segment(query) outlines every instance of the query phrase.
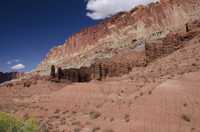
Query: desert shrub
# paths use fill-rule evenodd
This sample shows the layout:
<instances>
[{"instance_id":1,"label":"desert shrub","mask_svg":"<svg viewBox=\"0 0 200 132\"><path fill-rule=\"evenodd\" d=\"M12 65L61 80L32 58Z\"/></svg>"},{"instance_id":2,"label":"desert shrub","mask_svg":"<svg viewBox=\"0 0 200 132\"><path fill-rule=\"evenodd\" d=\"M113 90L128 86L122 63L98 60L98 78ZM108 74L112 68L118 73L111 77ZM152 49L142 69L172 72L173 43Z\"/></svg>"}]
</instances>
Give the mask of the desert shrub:
<instances>
[{"instance_id":1,"label":"desert shrub","mask_svg":"<svg viewBox=\"0 0 200 132\"><path fill-rule=\"evenodd\" d=\"M100 126L95 126L92 128L92 132L98 131L100 128Z\"/></svg>"},{"instance_id":2,"label":"desert shrub","mask_svg":"<svg viewBox=\"0 0 200 132\"><path fill-rule=\"evenodd\" d=\"M77 121L76 122L72 122L72 125L78 125L78 126L82 123Z\"/></svg>"},{"instance_id":3,"label":"desert shrub","mask_svg":"<svg viewBox=\"0 0 200 132\"><path fill-rule=\"evenodd\" d=\"M135 96L134 99L137 99L138 97L139 96Z\"/></svg>"},{"instance_id":4,"label":"desert shrub","mask_svg":"<svg viewBox=\"0 0 200 132\"><path fill-rule=\"evenodd\" d=\"M130 115L129 114L125 114L124 117L125 121L128 122L129 122L130 118L129 120Z\"/></svg>"},{"instance_id":5,"label":"desert shrub","mask_svg":"<svg viewBox=\"0 0 200 132\"><path fill-rule=\"evenodd\" d=\"M23 117L19 117L18 119L18 117L11 114L8 114L0 112L0 128L1 132L39 132L39 126L38 126L36 121L33 119L31 118L27 119L24 123Z\"/></svg>"},{"instance_id":6,"label":"desert shrub","mask_svg":"<svg viewBox=\"0 0 200 132\"><path fill-rule=\"evenodd\" d=\"M63 114L65 114L69 112L68 110L64 111L63 110Z\"/></svg>"},{"instance_id":7,"label":"desert shrub","mask_svg":"<svg viewBox=\"0 0 200 132\"><path fill-rule=\"evenodd\" d=\"M125 121L128 122L131 120L128 118L126 118Z\"/></svg>"},{"instance_id":8,"label":"desert shrub","mask_svg":"<svg viewBox=\"0 0 200 132\"><path fill-rule=\"evenodd\" d=\"M76 114L77 112L73 110L71 113L72 114Z\"/></svg>"},{"instance_id":9,"label":"desert shrub","mask_svg":"<svg viewBox=\"0 0 200 132\"><path fill-rule=\"evenodd\" d=\"M192 63L193 67L194 66L198 65L196 63Z\"/></svg>"},{"instance_id":10,"label":"desert shrub","mask_svg":"<svg viewBox=\"0 0 200 132\"><path fill-rule=\"evenodd\" d=\"M149 94L152 94L152 90L149 90Z\"/></svg>"},{"instance_id":11,"label":"desert shrub","mask_svg":"<svg viewBox=\"0 0 200 132\"><path fill-rule=\"evenodd\" d=\"M104 132L114 132L111 128L107 128Z\"/></svg>"},{"instance_id":12,"label":"desert shrub","mask_svg":"<svg viewBox=\"0 0 200 132\"><path fill-rule=\"evenodd\" d=\"M89 112L91 118L94 119L99 118L97 117L101 116L101 113L97 111L95 111L94 109Z\"/></svg>"},{"instance_id":13,"label":"desert shrub","mask_svg":"<svg viewBox=\"0 0 200 132\"><path fill-rule=\"evenodd\" d=\"M129 118L131 116L129 114L125 114L124 117L124 119Z\"/></svg>"},{"instance_id":14,"label":"desert shrub","mask_svg":"<svg viewBox=\"0 0 200 132\"><path fill-rule=\"evenodd\" d=\"M74 132L78 132L81 131L81 128L77 127L75 129L74 127Z\"/></svg>"},{"instance_id":15,"label":"desert shrub","mask_svg":"<svg viewBox=\"0 0 200 132\"><path fill-rule=\"evenodd\" d=\"M57 109L53 112L55 113L59 113L60 111L60 109Z\"/></svg>"},{"instance_id":16,"label":"desert shrub","mask_svg":"<svg viewBox=\"0 0 200 132\"><path fill-rule=\"evenodd\" d=\"M111 116L110 121L113 121L115 119L112 117Z\"/></svg>"},{"instance_id":17,"label":"desert shrub","mask_svg":"<svg viewBox=\"0 0 200 132\"><path fill-rule=\"evenodd\" d=\"M189 115L188 115L184 113L182 115L182 119L184 119L186 121L190 122L190 118Z\"/></svg>"},{"instance_id":18,"label":"desert shrub","mask_svg":"<svg viewBox=\"0 0 200 132\"><path fill-rule=\"evenodd\" d=\"M55 66L53 64L51 67L51 77L55 78Z\"/></svg>"},{"instance_id":19,"label":"desert shrub","mask_svg":"<svg viewBox=\"0 0 200 132\"><path fill-rule=\"evenodd\" d=\"M90 125L92 123L87 121L86 124L86 125Z\"/></svg>"}]
</instances>

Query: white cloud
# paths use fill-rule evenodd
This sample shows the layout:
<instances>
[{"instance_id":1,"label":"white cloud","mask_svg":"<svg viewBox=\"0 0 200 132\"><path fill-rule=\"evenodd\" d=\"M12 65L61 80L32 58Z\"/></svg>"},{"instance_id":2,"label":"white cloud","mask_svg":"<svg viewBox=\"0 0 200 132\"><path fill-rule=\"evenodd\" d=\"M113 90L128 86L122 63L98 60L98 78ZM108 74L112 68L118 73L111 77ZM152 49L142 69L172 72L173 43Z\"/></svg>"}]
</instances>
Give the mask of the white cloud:
<instances>
[{"instance_id":1,"label":"white cloud","mask_svg":"<svg viewBox=\"0 0 200 132\"><path fill-rule=\"evenodd\" d=\"M145 5L149 4L147 3L156 2L160 0L88 0L88 2L86 6L86 9L90 11L88 12L87 12L86 16L90 17L95 20L104 19L110 17L115 14L122 11L128 11L135 7L136 6L140 4Z\"/></svg>"},{"instance_id":2,"label":"white cloud","mask_svg":"<svg viewBox=\"0 0 200 132\"><path fill-rule=\"evenodd\" d=\"M12 60L11 60L6 63L8 64L12 64Z\"/></svg>"},{"instance_id":3,"label":"white cloud","mask_svg":"<svg viewBox=\"0 0 200 132\"><path fill-rule=\"evenodd\" d=\"M18 60L14 60L12 61L18 62L20 60L16 59Z\"/></svg>"},{"instance_id":4,"label":"white cloud","mask_svg":"<svg viewBox=\"0 0 200 132\"><path fill-rule=\"evenodd\" d=\"M13 69L22 69L26 67L22 64L17 64L19 65L16 65L10 68Z\"/></svg>"}]
</instances>

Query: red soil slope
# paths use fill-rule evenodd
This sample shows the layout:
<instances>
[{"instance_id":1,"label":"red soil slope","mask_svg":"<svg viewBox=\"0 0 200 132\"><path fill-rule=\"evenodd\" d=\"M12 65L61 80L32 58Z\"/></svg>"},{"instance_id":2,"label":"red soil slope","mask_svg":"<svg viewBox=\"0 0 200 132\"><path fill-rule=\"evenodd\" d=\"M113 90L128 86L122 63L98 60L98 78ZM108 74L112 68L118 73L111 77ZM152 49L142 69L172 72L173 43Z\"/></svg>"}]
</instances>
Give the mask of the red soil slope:
<instances>
[{"instance_id":1,"label":"red soil slope","mask_svg":"<svg viewBox=\"0 0 200 132\"><path fill-rule=\"evenodd\" d=\"M37 84L29 87L16 86L10 87L0 87L0 110L21 115L28 113L30 117L34 117L38 119L43 128L53 131L74 131L74 128L79 128L84 132L88 131L91 132L94 128L94 126L99 126L100 130L97 131L103 131L109 128L116 132L142 132L146 131L153 132L157 131L162 132L166 131L177 132L200 131L200 115L199 111L200 107L200 88L199 90L200 82L200 35L197 35L196 37L186 43L184 47L165 57L159 58L145 67L136 67L128 74L118 77L108 77L102 81L93 80L89 83L75 83L66 86L64 83L54 83L43 80L37 82ZM96 119L92 119L90 114L93 109L100 112L101 116L97 117ZM187 121L182 118L182 117L185 113L191 120ZM124 56L129 56L127 52Z\"/></svg>"}]
</instances>

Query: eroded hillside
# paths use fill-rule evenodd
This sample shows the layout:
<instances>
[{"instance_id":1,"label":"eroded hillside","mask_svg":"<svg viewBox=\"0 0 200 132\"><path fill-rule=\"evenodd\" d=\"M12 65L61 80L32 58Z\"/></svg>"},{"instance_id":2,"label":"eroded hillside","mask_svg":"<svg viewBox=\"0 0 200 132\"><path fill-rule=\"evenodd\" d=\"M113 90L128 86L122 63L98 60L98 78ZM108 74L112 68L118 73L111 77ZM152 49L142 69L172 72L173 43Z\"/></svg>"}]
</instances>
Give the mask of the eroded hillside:
<instances>
[{"instance_id":1,"label":"eroded hillside","mask_svg":"<svg viewBox=\"0 0 200 132\"><path fill-rule=\"evenodd\" d=\"M163 132L165 131L176 132L200 131L199 120L200 116L199 112L200 106L199 104L200 100L199 93L200 95L200 34L199 21L188 23L187 27L180 31L170 33L161 41L145 44L145 48L140 48L147 51L132 51L119 54L107 61L109 63L114 62L118 62L123 59L138 60L143 53L148 63L144 66L135 66L127 73L110 76L108 71L107 76L103 79L92 79L89 83L71 82L71 78L63 78L63 81L55 82L54 79L48 76L37 76L17 82L9 83L0 86L0 110L10 113L17 114L21 116L27 115L38 119L42 131L81 131L85 132L104 131L124 132L137 131L141 132L148 131L152 132L156 131ZM97 67L95 75L100 76L101 68Z\"/></svg>"},{"instance_id":2,"label":"eroded hillside","mask_svg":"<svg viewBox=\"0 0 200 132\"><path fill-rule=\"evenodd\" d=\"M121 51L128 50L132 49L139 44L163 37L167 34L172 31L181 29L188 21L193 20L199 17L200 9L200 4L199 0L161 0L161 2L151 3L146 6L140 5L127 12L122 12L99 24L93 27L85 28L79 32L74 34L66 40L65 44L61 46L52 48L46 56L45 60L41 62L38 66L36 70L32 71L33 74L45 72L53 65L57 67L75 67L88 66L94 61L98 59L102 59L109 58L115 55Z\"/></svg>"}]
</instances>

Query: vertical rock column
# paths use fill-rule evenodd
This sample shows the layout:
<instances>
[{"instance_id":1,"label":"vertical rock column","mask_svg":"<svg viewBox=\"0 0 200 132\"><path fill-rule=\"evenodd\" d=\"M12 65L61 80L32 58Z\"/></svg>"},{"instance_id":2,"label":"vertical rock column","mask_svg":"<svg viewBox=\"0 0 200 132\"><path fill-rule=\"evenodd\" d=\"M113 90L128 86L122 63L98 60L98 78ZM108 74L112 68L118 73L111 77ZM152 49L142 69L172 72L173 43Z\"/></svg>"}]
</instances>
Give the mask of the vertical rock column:
<instances>
[{"instance_id":1,"label":"vertical rock column","mask_svg":"<svg viewBox=\"0 0 200 132\"><path fill-rule=\"evenodd\" d=\"M101 71L101 79L105 79L107 75L107 67L106 63L101 63L100 65L101 69L100 67Z\"/></svg>"},{"instance_id":2,"label":"vertical rock column","mask_svg":"<svg viewBox=\"0 0 200 132\"><path fill-rule=\"evenodd\" d=\"M95 73L94 64L91 64L91 79L95 79Z\"/></svg>"},{"instance_id":3,"label":"vertical rock column","mask_svg":"<svg viewBox=\"0 0 200 132\"><path fill-rule=\"evenodd\" d=\"M102 63L98 62L95 62L94 65L95 79L97 79L97 80L101 79L101 77L100 73L101 69L100 64Z\"/></svg>"}]
</instances>

